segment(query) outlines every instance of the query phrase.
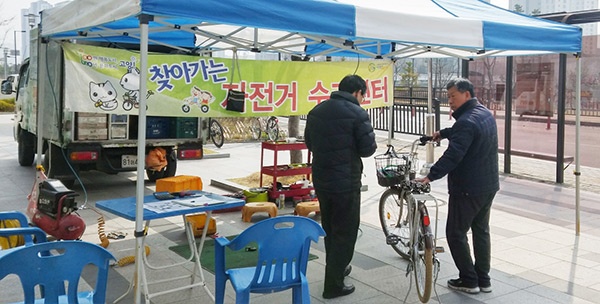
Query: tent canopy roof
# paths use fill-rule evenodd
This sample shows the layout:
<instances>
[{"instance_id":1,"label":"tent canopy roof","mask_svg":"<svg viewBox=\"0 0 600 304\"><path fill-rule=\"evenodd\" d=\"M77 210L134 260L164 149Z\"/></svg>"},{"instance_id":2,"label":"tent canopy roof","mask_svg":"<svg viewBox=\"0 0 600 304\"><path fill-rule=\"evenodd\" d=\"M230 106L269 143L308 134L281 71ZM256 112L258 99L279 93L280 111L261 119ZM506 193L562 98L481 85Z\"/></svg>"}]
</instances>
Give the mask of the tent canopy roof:
<instances>
[{"instance_id":1,"label":"tent canopy roof","mask_svg":"<svg viewBox=\"0 0 600 304\"><path fill-rule=\"evenodd\" d=\"M523 15L496 7L488 3L476 0L295 0L102 0L74 0L59 6L42 12L42 36L54 39L87 39L120 43L135 43L139 38L139 16L150 15L150 44L169 46L183 51L200 53L233 48L264 52L275 52L314 56L323 55L358 54L365 57L408 57L433 53L464 58L493 55L508 51L575 53L581 51L581 28Z\"/></svg>"}]
</instances>

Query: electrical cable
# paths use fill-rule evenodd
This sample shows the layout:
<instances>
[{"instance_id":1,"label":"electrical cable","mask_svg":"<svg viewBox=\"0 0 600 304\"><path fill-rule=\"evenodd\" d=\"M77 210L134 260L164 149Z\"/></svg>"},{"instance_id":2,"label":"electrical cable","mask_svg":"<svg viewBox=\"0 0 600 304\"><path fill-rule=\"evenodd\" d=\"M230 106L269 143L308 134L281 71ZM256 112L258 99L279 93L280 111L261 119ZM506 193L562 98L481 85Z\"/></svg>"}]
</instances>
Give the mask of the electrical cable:
<instances>
[{"instance_id":1,"label":"electrical cable","mask_svg":"<svg viewBox=\"0 0 600 304\"><path fill-rule=\"evenodd\" d=\"M360 65L360 55L357 51L356 55L357 53L357 64L354 72L353 75L357 75L356 74ZM353 44L352 48L358 50L358 48L354 45Z\"/></svg>"},{"instance_id":2,"label":"electrical cable","mask_svg":"<svg viewBox=\"0 0 600 304\"><path fill-rule=\"evenodd\" d=\"M123 267L127 265L135 263L135 256L133 255L129 255L131 256L126 256L120 259L114 264L111 266ZM145 246L145 254L147 257L150 253L150 247L146 245Z\"/></svg>"}]
</instances>

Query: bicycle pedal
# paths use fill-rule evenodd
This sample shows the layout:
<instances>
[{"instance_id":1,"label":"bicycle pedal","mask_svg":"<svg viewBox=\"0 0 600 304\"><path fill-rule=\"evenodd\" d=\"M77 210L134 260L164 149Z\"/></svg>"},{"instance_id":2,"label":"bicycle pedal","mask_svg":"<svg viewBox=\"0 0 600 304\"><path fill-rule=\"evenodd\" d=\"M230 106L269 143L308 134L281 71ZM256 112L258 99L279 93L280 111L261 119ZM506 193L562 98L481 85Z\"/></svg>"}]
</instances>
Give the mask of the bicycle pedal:
<instances>
[{"instance_id":1,"label":"bicycle pedal","mask_svg":"<svg viewBox=\"0 0 600 304\"><path fill-rule=\"evenodd\" d=\"M435 248L435 252L438 253L444 253L445 251L444 247L442 246L436 246Z\"/></svg>"},{"instance_id":2,"label":"bicycle pedal","mask_svg":"<svg viewBox=\"0 0 600 304\"><path fill-rule=\"evenodd\" d=\"M400 237L396 235L388 235L386 238L386 244L389 245L395 245L399 243L400 241Z\"/></svg>"}]
</instances>

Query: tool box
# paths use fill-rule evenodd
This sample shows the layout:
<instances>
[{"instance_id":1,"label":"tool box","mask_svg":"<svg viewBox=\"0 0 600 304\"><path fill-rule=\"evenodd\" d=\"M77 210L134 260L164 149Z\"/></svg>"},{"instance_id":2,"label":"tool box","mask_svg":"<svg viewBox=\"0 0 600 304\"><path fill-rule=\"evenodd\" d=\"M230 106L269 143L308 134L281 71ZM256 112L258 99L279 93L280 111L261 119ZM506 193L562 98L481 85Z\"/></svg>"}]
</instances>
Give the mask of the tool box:
<instances>
[{"instance_id":1,"label":"tool box","mask_svg":"<svg viewBox=\"0 0 600 304\"><path fill-rule=\"evenodd\" d=\"M192 224L192 230L195 237L201 237L206 224L206 217L207 217L205 213L198 213L200 214L187 215L186 220ZM211 217L208 225L208 229L206 235L212 235L217 232L216 225L216 220Z\"/></svg>"},{"instance_id":2,"label":"tool box","mask_svg":"<svg viewBox=\"0 0 600 304\"><path fill-rule=\"evenodd\" d=\"M177 176L159 179L156 182L156 192L177 192L191 190L202 190L203 185L200 177L196 176L182 175Z\"/></svg>"}]
</instances>

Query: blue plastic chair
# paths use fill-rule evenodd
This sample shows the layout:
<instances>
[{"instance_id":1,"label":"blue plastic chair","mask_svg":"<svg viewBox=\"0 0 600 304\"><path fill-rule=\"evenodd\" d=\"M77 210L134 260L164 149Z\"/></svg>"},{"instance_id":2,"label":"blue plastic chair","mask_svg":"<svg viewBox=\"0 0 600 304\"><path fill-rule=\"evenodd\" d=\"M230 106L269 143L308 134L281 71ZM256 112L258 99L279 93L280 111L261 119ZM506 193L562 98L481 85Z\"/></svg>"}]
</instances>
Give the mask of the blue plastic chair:
<instances>
[{"instance_id":1,"label":"blue plastic chair","mask_svg":"<svg viewBox=\"0 0 600 304\"><path fill-rule=\"evenodd\" d=\"M55 241L18 247L6 254L0 257L0 280L4 279L7 275L14 274L18 276L21 282L24 294L24 303L35 303L39 302L48 303L105 303L107 281L110 260L115 260L112 254L105 249L97 245L81 241ZM79 291L79 282L83 269L90 264L96 267L96 277L94 290L89 291ZM35 300L35 289L38 285L43 288L43 300Z\"/></svg>"},{"instance_id":2,"label":"blue plastic chair","mask_svg":"<svg viewBox=\"0 0 600 304\"><path fill-rule=\"evenodd\" d=\"M236 293L236 303L249 303L250 293L271 293L293 288L293 303L310 303L309 288L306 273L311 241L318 242L319 237L326 234L320 225L310 218L293 216L281 216L264 220L252 225L231 241L223 237L217 238L215 244L215 256L216 304L224 303L225 288L226 282L229 278ZM258 251L258 262L256 266L244 268L225 269L226 262L225 247L235 251L242 250L250 243L255 243Z\"/></svg>"}]
</instances>

